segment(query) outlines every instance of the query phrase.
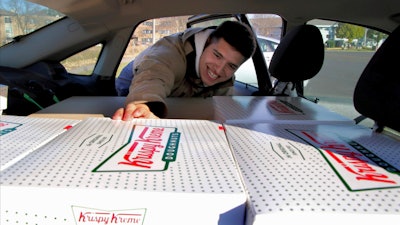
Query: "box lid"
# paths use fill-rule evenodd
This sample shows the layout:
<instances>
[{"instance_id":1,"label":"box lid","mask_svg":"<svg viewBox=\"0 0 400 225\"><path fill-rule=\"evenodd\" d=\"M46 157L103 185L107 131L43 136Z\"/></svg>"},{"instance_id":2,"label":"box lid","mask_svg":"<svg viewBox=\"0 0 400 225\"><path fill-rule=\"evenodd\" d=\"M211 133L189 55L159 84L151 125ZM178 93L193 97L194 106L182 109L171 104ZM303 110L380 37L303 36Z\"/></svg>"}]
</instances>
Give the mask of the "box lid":
<instances>
[{"instance_id":1,"label":"box lid","mask_svg":"<svg viewBox=\"0 0 400 225\"><path fill-rule=\"evenodd\" d=\"M256 123L260 122L277 123L294 123L298 124L313 123L335 123L354 124L354 121L328 109L322 106L300 97L267 96L214 96L215 114L216 119L229 123Z\"/></svg>"},{"instance_id":2,"label":"box lid","mask_svg":"<svg viewBox=\"0 0 400 225\"><path fill-rule=\"evenodd\" d=\"M66 132L27 156L1 173L2 225L5 220L14 221L15 211L29 214L28 221L34 221L33 215L49 216L49 206L51 206L51 217L64 218L64 222L57 224L71 224L73 220L78 224L84 224L84 215L106 214L110 216L117 212L128 210L130 214L139 214L140 221L147 225L154 224L243 224L245 211L246 195L222 125L211 121L193 120L135 120L130 122L118 121L107 118L91 118L81 122ZM17 196L31 203L27 204L10 204ZM40 199L44 208L32 203ZM41 224L47 223L42 220L35 220ZM4 215L12 216L5 219ZM13 213L6 214L5 210Z\"/></svg>"},{"instance_id":3,"label":"box lid","mask_svg":"<svg viewBox=\"0 0 400 225\"><path fill-rule=\"evenodd\" d=\"M356 125L308 125L274 124L260 123L262 124L238 124L226 125L227 136L239 165L250 200L250 205L248 209L247 224L287 224L298 220L303 224L332 224L340 221L345 222L349 220L362 224L374 224L378 220L383 224L389 224L400 219L400 141Z\"/></svg>"},{"instance_id":4,"label":"box lid","mask_svg":"<svg viewBox=\"0 0 400 225\"><path fill-rule=\"evenodd\" d=\"M48 119L34 118L19 116L2 115L0 118L0 160L1 166L0 171L2 171L27 155L31 152L42 146L67 130L71 127L79 122L79 120L55 119Z\"/></svg>"}]
</instances>

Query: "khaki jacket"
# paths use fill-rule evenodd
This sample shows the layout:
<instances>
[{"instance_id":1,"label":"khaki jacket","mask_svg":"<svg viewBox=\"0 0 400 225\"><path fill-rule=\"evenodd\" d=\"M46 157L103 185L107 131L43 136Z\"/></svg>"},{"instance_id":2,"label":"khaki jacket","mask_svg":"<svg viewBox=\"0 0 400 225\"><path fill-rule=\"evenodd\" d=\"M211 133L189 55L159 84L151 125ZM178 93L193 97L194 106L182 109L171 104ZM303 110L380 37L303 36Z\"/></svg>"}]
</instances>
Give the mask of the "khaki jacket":
<instances>
[{"instance_id":1,"label":"khaki jacket","mask_svg":"<svg viewBox=\"0 0 400 225\"><path fill-rule=\"evenodd\" d=\"M145 50L134 59L133 70L134 75L125 104L133 102L136 103L146 103L155 102L162 103L163 106L155 112L151 109L158 116L164 117L168 111L164 100L168 97L207 97L217 95L229 95L231 87L233 86L234 78L223 83L208 87L204 87L202 81L196 74L194 60L196 53L189 39L199 32L206 28L191 28L184 32L165 37L161 39L153 45Z\"/></svg>"}]
</instances>

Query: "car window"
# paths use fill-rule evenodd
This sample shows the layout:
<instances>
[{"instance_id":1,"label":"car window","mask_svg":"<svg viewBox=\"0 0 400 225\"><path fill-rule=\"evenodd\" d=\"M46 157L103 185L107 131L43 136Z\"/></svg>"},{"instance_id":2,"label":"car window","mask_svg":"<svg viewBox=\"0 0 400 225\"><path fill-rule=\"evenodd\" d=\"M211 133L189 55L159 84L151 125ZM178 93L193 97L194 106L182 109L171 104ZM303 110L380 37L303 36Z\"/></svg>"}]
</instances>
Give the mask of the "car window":
<instances>
[{"instance_id":1,"label":"car window","mask_svg":"<svg viewBox=\"0 0 400 225\"><path fill-rule=\"evenodd\" d=\"M257 40L260 47L263 53L264 58L267 66L268 67L274 52L278 45L281 37L283 26L283 20L280 16L272 14L247 14L250 23L253 29L257 36ZM236 80L250 86L258 87L257 75L254 66L253 61L251 58L244 63L243 63L235 73ZM268 76L268 74L265 75Z\"/></svg>"},{"instance_id":2,"label":"car window","mask_svg":"<svg viewBox=\"0 0 400 225\"><path fill-rule=\"evenodd\" d=\"M314 20L307 22L318 27L322 35L325 46L325 56L323 65L319 73L314 77L304 82L304 95L312 99L319 98L318 104L322 105L349 118L354 119L360 115L355 109L353 105L353 93L358 80L364 69L376 51L380 44L387 36L386 34L364 27L334 21L318 20ZM365 125L371 127L372 121L364 120Z\"/></svg>"},{"instance_id":3,"label":"car window","mask_svg":"<svg viewBox=\"0 0 400 225\"><path fill-rule=\"evenodd\" d=\"M61 62L61 63L69 73L77 75L92 75L102 49L103 45L102 44L98 44L75 54L62 61Z\"/></svg>"},{"instance_id":4,"label":"car window","mask_svg":"<svg viewBox=\"0 0 400 225\"><path fill-rule=\"evenodd\" d=\"M130 42L126 50L120 65L117 71L117 77L123 68L142 51L149 46L162 37L185 30L187 26L196 27L200 27L217 26L227 20L237 20L237 18L232 15L227 15L193 22L188 25L188 21L194 17L190 16L170 17L149 20L142 23L135 29ZM282 31L282 18L276 15L268 14L249 14L247 15L251 25L256 33L267 64L268 65L274 51L279 43ZM258 87L256 74L252 59L249 59L239 67L235 74L237 81L253 86Z\"/></svg>"},{"instance_id":5,"label":"car window","mask_svg":"<svg viewBox=\"0 0 400 225\"><path fill-rule=\"evenodd\" d=\"M264 52L273 52L275 51L275 47L271 41L266 40L262 38L258 38L257 40L258 40L260 47L263 53Z\"/></svg>"},{"instance_id":6,"label":"car window","mask_svg":"<svg viewBox=\"0 0 400 225\"><path fill-rule=\"evenodd\" d=\"M141 52L163 37L186 30L186 24L189 16L179 16L177 17L172 17L158 18L145 21L138 25L132 34L131 39L126 49L120 64L117 70L116 78L118 77L123 68L131 61Z\"/></svg>"},{"instance_id":7,"label":"car window","mask_svg":"<svg viewBox=\"0 0 400 225\"><path fill-rule=\"evenodd\" d=\"M52 9L23 0L0 0L0 47L12 41L19 36L28 34L43 27L64 17L63 14Z\"/></svg>"}]
</instances>

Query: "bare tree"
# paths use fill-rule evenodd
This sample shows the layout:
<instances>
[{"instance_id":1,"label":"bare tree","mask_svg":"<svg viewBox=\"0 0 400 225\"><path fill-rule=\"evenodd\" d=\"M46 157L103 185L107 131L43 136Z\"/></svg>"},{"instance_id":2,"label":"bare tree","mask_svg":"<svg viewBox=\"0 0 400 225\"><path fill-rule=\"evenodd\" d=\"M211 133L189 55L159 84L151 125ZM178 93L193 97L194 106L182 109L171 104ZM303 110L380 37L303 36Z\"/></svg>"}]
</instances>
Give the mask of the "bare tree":
<instances>
[{"instance_id":1,"label":"bare tree","mask_svg":"<svg viewBox=\"0 0 400 225\"><path fill-rule=\"evenodd\" d=\"M23 0L11 0L2 3L2 8L6 9L13 13L12 20L16 25L17 30L14 31L15 36L20 35L26 34L49 23L49 21L53 21L55 19L49 19L50 17L54 18L56 15L46 8Z\"/></svg>"}]
</instances>

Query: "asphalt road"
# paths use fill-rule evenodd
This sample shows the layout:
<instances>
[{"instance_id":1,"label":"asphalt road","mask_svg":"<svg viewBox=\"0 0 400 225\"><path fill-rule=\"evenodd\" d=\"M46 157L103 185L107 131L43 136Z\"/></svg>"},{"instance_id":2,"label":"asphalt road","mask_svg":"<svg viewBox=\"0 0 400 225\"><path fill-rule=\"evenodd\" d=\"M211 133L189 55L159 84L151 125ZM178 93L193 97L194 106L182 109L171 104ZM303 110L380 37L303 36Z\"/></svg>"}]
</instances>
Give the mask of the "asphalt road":
<instances>
[{"instance_id":1,"label":"asphalt road","mask_svg":"<svg viewBox=\"0 0 400 225\"><path fill-rule=\"evenodd\" d=\"M353 105L353 93L357 82L364 69L374 53L373 51L356 51L328 50L325 54L324 64L319 73L313 78L309 80L305 88L305 95L320 98L319 104L323 105L334 111L350 118L354 118L360 115L355 109ZM372 121L364 121L364 125L371 126Z\"/></svg>"},{"instance_id":2,"label":"asphalt road","mask_svg":"<svg viewBox=\"0 0 400 225\"><path fill-rule=\"evenodd\" d=\"M326 97L340 97L351 98L358 79L374 53L371 51L340 51L328 50L325 54L325 58L323 66L318 74L308 82L306 89L307 95Z\"/></svg>"}]
</instances>

